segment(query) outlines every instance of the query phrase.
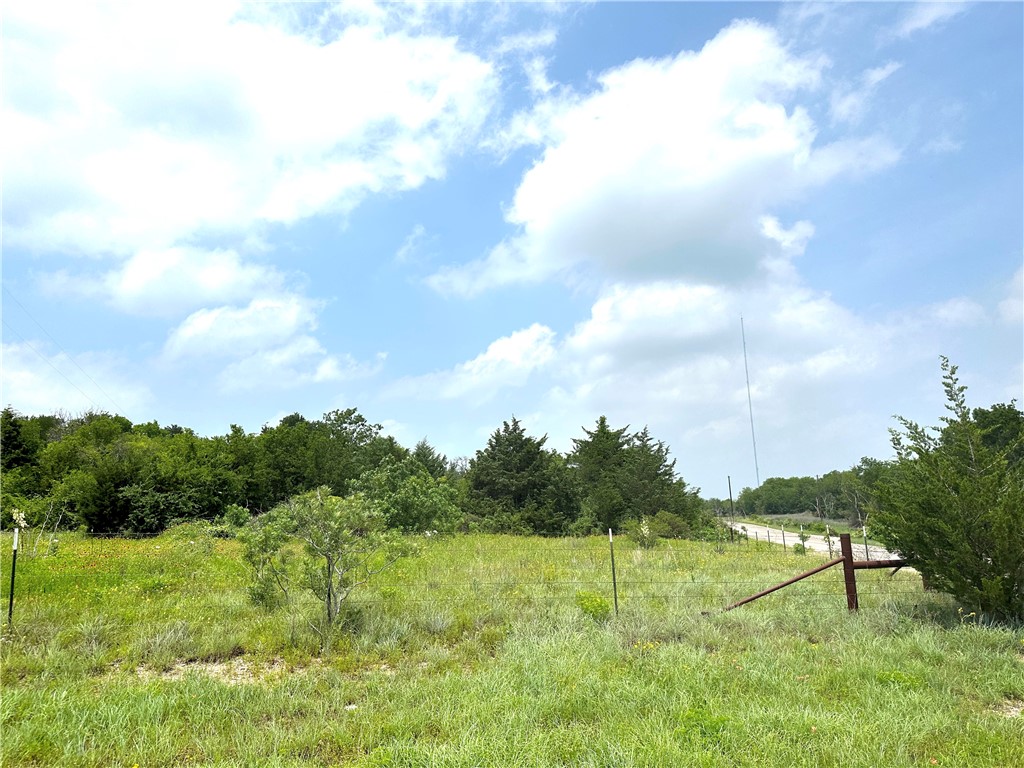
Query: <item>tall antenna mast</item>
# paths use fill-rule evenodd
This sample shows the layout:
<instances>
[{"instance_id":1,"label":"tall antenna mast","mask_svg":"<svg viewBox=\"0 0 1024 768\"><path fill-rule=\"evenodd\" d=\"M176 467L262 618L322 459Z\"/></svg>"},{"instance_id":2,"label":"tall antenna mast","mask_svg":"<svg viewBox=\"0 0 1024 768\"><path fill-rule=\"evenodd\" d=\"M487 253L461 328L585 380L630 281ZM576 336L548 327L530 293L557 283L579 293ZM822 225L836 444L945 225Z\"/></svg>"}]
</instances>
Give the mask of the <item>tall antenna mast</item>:
<instances>
[{"instance_id":1,"label":"tall antenna mast","mask_svg":"<svg viewBox=\"0 0 1024 768\"><path fill-rule=\"evenodd\" d=\"M752 407L751 393L745 336L745 329L742 314L741 317L741 332L743 343L744 364L745 370L748 399L748 407L750 418L751 433L755 466L755 474L758 488L760 486L759 471L757 455L756 440Z\"/></svg>"}]
</instances>

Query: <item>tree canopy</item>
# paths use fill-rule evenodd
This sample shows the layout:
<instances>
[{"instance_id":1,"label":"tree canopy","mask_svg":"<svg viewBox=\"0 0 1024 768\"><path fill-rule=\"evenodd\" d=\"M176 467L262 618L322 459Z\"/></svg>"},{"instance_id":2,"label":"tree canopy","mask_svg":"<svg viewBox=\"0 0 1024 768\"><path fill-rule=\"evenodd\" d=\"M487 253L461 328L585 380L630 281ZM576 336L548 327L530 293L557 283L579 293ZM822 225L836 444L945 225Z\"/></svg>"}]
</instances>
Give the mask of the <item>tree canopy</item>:
<instances>
[{"instance_id":1,"label":"tree canopy","mask_svg":"<svg viewBox=\"0 0 1024 768\"><path fill-rule=\"evenodd\" d=\"M666 444L654 438L646 427L635 435L626 428L612 429L603 415L592 430L585 429L568 456L548 448L546 436L531 436L515 416L501 425L472 459L450 460L423 439L409 452L353 408L331 411L314 420L294 412L252 434L233 424L225 435L203 437L184 425L161 426L154 421L133 425L127 418L94 411L73 418L64 414L26 417L7 407L0 422L3 465L2 485L4 522L9 522L12 508L24 512L30 521L60 518L64 523L100 533L155 533L180 520L216 521L244 514L255 516L321 487L340 499L357 494L380 515L390 529L408 532L463 529L556 535L583 534L619 528L634 520L662 515L662 535L686 535L701 529L698 494L679 477Z\"/></svg>"},{"instance_id":2,"label":"tree canopy","mask_svg":"<svg viewBox=\"0 0 1024 768\"><path fill-rule=\"evenodd\" d=\"M900 553L936 588L947 591L983 613L996 617L1024 618L1024 465L1017 459L1024 434L1020 412L1013 403L972 411L966 405L965 388L958 382L957 367L942 359L943 383L949 415L942 418L943 426L928 429L899 416L900 429L890 430L897 459L894 467L880 487L880 506L872 528L883 542Z\"/></svg>"}]
</instances>

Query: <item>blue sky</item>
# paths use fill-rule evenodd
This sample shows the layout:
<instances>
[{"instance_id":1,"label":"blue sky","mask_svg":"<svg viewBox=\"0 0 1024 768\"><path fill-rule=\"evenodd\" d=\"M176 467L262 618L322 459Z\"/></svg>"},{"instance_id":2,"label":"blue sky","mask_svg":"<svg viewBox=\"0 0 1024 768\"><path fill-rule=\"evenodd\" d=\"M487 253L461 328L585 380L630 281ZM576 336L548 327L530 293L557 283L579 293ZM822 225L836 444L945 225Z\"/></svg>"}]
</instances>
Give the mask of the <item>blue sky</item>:
<instances>
[{"instance_id":1,"label":"blue sky","mask_svg":"<svg viewBox=\"0 0 1024 768\"><path fill-rule=\"evenodd\" d=\"M755 483L740 321L745 325L760 477L817 474L890 453L887 432L896 413L933 425L942 414L938 355L958 363L973 406L1022 398L1022 335L1024 18L1021 3L772 4L760 3L376 4L6 4L3 22L3 402L24 413L100 409L223 435L234 422L253 432L296 410L313 419L334 408L355 407L408 447L424 436L449 456L471 455L511 415L562 451L603 413L614 426L643 427L671 446L682 476L710 496Z\"/></svg>"}]
</instances>

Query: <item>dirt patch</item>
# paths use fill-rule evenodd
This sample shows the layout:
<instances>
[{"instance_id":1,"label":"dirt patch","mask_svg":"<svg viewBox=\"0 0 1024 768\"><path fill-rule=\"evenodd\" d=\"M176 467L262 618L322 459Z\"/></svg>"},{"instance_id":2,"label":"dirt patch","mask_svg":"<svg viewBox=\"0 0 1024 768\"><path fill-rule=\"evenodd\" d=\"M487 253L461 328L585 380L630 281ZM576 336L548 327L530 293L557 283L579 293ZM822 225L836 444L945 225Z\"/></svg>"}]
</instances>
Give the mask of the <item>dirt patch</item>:
<instances>
[{"instance_id":1,"label":"dirt patch","mask_svg":"<svg viewBox=\"0 0 1024 768\"><path fill-rule=\"evenodd\" d=\"M134 671L137 677L142 681L157 680L177 681L183 679L188 673L199 673L228 685L240 685L258 683L282 677L287 672L302 671L287 665L284 660L278 658L265 663L259 663L238 657L227 660L210 662L194 661L179 662L165 670L156 670L141 664Z\"/></svg>"},{"instance_id":2,"label":"dirt patch","mask_svg":"<svg viewBox=\"0 0 1024 768\"><path fill-rule=\"evenodd\" d=\"M1005 700L1001 703L993 707L990 711L1008 718L1014 718L1021 717L1024 710L1024 701L1012 698Z\"/></svg>"}]
</instances>

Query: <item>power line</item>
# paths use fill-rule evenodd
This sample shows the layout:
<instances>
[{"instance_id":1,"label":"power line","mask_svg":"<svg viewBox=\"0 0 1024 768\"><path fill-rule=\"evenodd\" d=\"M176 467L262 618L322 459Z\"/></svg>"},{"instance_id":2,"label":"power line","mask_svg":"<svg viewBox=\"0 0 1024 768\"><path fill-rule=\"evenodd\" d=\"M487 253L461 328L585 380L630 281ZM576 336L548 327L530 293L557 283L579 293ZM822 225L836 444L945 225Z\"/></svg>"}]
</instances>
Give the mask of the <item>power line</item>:
<instances>
[{"instance_id":1,"label":"power line","mask_svg":"<svg viewBox=\"0 0 1024 768\"><path fill-rule=\"evenodd\" d=\"M3 290L10 298L40 329L50 340L86 377L115 407L115 412L124 414L125 410L88 374L69 352L63 348L60 344L47 330L27 309L13 294L7 286L3 286ZM99 407L96 403L89 398L95 404Z\"/></svg>"}]
</instances>

